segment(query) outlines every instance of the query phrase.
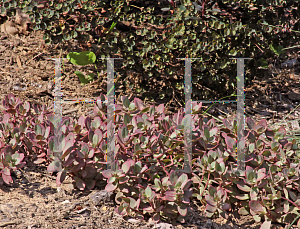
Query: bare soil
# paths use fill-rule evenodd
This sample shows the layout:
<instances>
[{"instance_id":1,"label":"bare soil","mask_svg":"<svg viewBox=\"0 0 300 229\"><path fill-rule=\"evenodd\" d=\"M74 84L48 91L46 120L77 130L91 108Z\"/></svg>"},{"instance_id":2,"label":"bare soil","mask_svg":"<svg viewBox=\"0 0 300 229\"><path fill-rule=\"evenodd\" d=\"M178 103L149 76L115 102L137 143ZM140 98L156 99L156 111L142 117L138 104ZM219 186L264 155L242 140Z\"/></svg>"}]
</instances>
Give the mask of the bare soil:
<instances>
[{"instance_id":1,"label":"bare soil","mask_svg":"<svg viewBox=\"0 0 300 229\"><path fill-rule=\"evenodd\" d=\"M237 212L232 212L228 220L221 218L206 218L204 212L204 206L199 203L193 203L185 224L181 224L177 222L166 222L156 225L150 222L141 222L128 218L123 219L114 212L115 204L112 197L104 203L98 203L94 201L95 194L104 189L105 183L101 184L93 191L80 191L73 188L72 181L66 180L61 186L57 187L54 174L47 173L45 165L37 165L28 161L25 167L14 172L12 185L5 185L0 187L0 227L5 228L111 228L119 229L124 228L220 228L260 228L261 223L255 222L251 216L239 217ZM53 90L54 66L54 61L45 58L64 57L71 51L83 51L75 41L66 44L45 46L41 31L33 31L28 36L22 35L11 36L3 35L0 39L0 102L7 94L11 93L25 101L45 105L53 112L54 94ZM296 130L299 135L299 108L293 111L300 101L299 90L300 82L299 67L292 70L287 70L272 74L271 69L268 79L257 76L252 85L245 89L246 103L246 114L258 121L264 118L271 124L279 123L291 111L285 121L296 120L290 124L283 125L289 130ZM103 69L102 77L87 85L81 85L73 71L85 69L73 65L65 61L62 77L62 91L65 99L84 98L94 99L101 93L106 94L105 72ZM93 107L83 103L63 104L63 115L75 118L92 114ZM232 114L230 105L217 104L208 112L220 118ZM168 108L169 115L173 113L180 107L175 98L170 102L158 100L151 104L165 103ZM123 94L133 98L132 92L129 88L125 94L116 89L116 97L120 98ZM142 73L129 73L127 80L139 77ZM283 228L284 225L275 224L272 228ZM300 53L294 53L298 59ZM0 111L4 109L0 104Z\"/></svg>"}]
</instances>

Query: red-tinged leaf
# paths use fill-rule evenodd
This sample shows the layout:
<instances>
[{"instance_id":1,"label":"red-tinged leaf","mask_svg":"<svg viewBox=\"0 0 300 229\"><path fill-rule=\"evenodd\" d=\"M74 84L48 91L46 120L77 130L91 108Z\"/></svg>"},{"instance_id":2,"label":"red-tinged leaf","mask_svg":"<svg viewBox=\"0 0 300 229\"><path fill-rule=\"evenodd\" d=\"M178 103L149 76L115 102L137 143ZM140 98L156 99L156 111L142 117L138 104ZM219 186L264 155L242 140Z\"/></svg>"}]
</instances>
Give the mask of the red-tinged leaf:
<instances>
[{"instance_id":1,"label":"red-tinged leaf","mask_svg":"<svg viewBox=\"0 0 300 229\"><path fill-rule=\"evenodd\" d=\"M114 191L117 187L117 185L110 183L108 183L105 188L106 191L109 192Z\"/></svg>"},{"instance_id":2,"label":"red-tinged leaf","mask_svg":"<svg viewBox=\"0 0 300 229\"><path fill-rule=\"evenodd\" d=\"M62 171L57 173L56 184L59 185L65 180L67 174L66 171Z\"/></svg>"},{"instance_id":3,"label":"red-tinged leaf","mask_svg":"<svg viewBox=\"0 0 300 229\"><path fill-rule=\"evenodd\" d=\"M252 190L251 187L247 186L243 181L238 181L237 183L237 187L241 190L245 192L250 192Z\"/></svg>"},{"instance_id":4,"label":"red-tinged leaf","mask_svg":"<svg viewBox=\"0 0 300 229\"><path fill-rule=\"evenodd\" d=\"M10 109L7 109L7 112L14 115L16 114L16 110L12 108L8 108Z\"/></svg>"},{"instance_id":5,"label":"red-tinged leaf","mask_svg":"<svg viewBox=\"0 0 300 229\"><path fill-rule=\"evenodd\" d=\"M72 148L74 144L74 141L72 140L68 140L70 141L66 141L68 142L66 143L64 148L63 151L62 159L64 159L68 153L69 153Z\"/></svg>"},{"instance_id":6,"label":"red-tinged leaf","mask_svg":"<svg viewBox=\"0 0 300 229\"><path fill-rule=\"evenodd\" d=\"M221 203L220 206L221 209L225 210L229 210L231 207L232 206L228 203Z\"/></svg>"},{"instance_id":7,"label":"red-tinged leaf","mask_svg":"<svg viewBox=\"0 0 300 229\"><path fill-rule=\"evenodd\" d=\"M88 115L88 118L87 116L84 122L85 126L87 129L88 130L90 130L91 126L91 119Z\"/></svg>"},{"instance_id":8,"label":"red-tinged leaf","mask_svg":"<svg viewBox=\"0 0 300 229\"><path fill-rule=\"evenodd\" d=\"M147 206L142 208L144 212L145 211L151 213L154 211L152 207L151 206Z\"/></svg>"},{"instance_id":9,"label":"red-tinged leaf","mask_svg":"<svg viewBox=\"0 0 300 229\"><path fill-rule=\"evenodd\" d=\"M258 172L257 175L257 179L255 180L259 181L263 180L266 176L266 174L262 172Z\"/></svg>"},{"instance_id":10,"label":"red-tinged leaf","mask_svg":"<svg viewBox=\"0 0 300 229\"><path fill-rule=\"evenodd\" d=\"M36 164L40 164L46 161L46 159L44 158L38 158L32 163Z\"/></svg>"},{"instance_id":11,"label":"red-tinged leaf","mask_svg":"<svg viewBox=\"0 0 300 229\"><path fill-rule=\"evenodd\" d=\"M122 168L122 169L125 174L130 170L131 166L133 166L135 163L135 161L131 159L128 159L127 161L123 163Z\"/></svg>"},{"instance_id":12,"label":"red-tinged leaf","mask_svg":"<svg viewBox=\"0 0 300 229\"><path fill-rule=\"evenodd\" d=\"M217 203L212 196L208 195L207 196L206 194L205 199L207 203L208 204L212 206L217 206Z\"/></svg>"},{"instance_id":13,"label":"red-tinged leaf","mask_svg":"<svg viewBox=\"0 0 300 229\"><path fill-rule=\"evenodd\" d=\"M51 162L48 166L47 171L50 172L54 172L58 171L58 172L62 170L62 166L60 161L55 161Z\"/></svg>"},{"instance_id":14,"label":"red-tinged leaf","mask_svg":"<svg viewBox=\"0 0 300 229\"><path fill-rule=\"evenodd\" d=\"M156 109L157 113L163 113L164 111L164 104L160 104Z\"/></svg>"},{"instance_id":15,"label":"red-tinged leaf","mask_svg":"<svg viewBox=\"0 0 300 229\"><path fill-rule=\"evenodd\" d=\"M176 191L167 191L166 190L165 195L166 200L173 202L176 200Z\"/></svg>"},{"instance_id":16,"label":"red-tinged leaf","mask_svg":"<svg viewBox=\"0 0 300 229\"><path fill-rule=\"evenodd\" d=\"M81 179L77 177L75 177L76 185L79 190L84 190L86 186L84 181Z\"/></svg>"},{"instance_id":17,"label":"red-tinged leaf","mask_svg":"<svg viewBox=\"0 0 300 229\"><path fill-rule=\"evenodd\" d=\"M113 172L111 169L106 170L102 171L102 175L106 178L110 178L112 176Z\"/></svg>"},{"instance_id":18,"label":"red-tinged leaf","mask_svg":"<svg viewBox=\"0 0 300 229\"><path fill-rule=\"evenodd\" d=\"M217 206L212 206L208 204L207 203L205 210L209 213L213 213L217 210Z\"/></svg>"},{"instance_id":19,"label":"red-tinged leaf","mask_svg":"<svg viewBox=\"0 0 300 229\"><path fill-rule=\"evenodd\" d=\"M142 100L138 98L134 98L134 103L136 107L138 107L139 110L143 110L144 106Z\"/></svg>"},{"instance_id":20,"label":"red-tinged leaf","mask_svg":"<svg viewBox=\"0 0 300 229\"><path fill-rule=\"evenodd\" d=\"M178 177L175 171L173 169L170 173L170 183L171 181L172 185L176 186L175 185L178 179Z\"/></svg>"},{"instance_id":21,"label":"red-tinged leaf","mask_svg":"<svg viewBox=\"0 0 300 229\"><path fill-rule=\"evenodd\" d=\"M120 178L119 179L119 183L122 184L126 183L129 179L128 177L122 177Z\"/></svg>"},{"instance_id":22,"label":"red-tinged leaf","mask_svg":"<svg viewBox=\"0 0 300 229\"><path fill-rule=\"evenodd\" d=\"M234 145L235 147L236 141L234 139L228 136L226 136L225 139L226 144L228 149L233 150Z\"/></svg>"},{"instance_id":23,"label":"red-tinged leaf","mask_svg":"<svg viewBox=\"0 0 300 229\"><path fill-rule=\"evenodd\" d=\"M123 216L127 215L127 210L129 206L127 203L127 205L123 204L124 205L119 205L121 206L117 207L115 211L117 212L115 213L119 213L118 214Z\"/></svg>"},{"instance_id":24,"label":"red-tinged leaf","mask_svg":"<svg viewBox=\"0 0 300 229\"><path fill-rule=\"evenodd\" d=\"M12 176L11 178L11 173L9 168L5 168L0 172L2 173L2 177L3 181L7 184L13 183Z\"/></svg>"},{"instance_id":25,"label":"red-tinged leaf","mask_svg":"<svg viewBox=\"0 0 300 229\"><path fill-rule=\"evenodd\" d=\"M250 130L254 130L255 128L255 123L251 118L247 117L246 120L246 122Z\"/></svg>"},{"instance_id":26,"label":"red-tinged leaf","mask_svg":"<svg viewBox=\"0 0 300 229\"><path fill-rule=\"evenodd\" d=\"M181 205L177 207L178 209L179 214L183 216L186 216L187 212L187 206L185 205Z\"/></svg>"},{"instance_id":27,"label":"red-tinged leaf","mask_svg":"<svg viewBox=\"0 0 300 229\"><path fill-rule=\"evenodd\" d=\"M252 211L258 214L266 212L266 210L260 202L256 200L252 200L249 202L249 206Z\"/></svg>"},{"instance_id":28,"label":"red-tinged leaf","mask_svg":"<svg viewBox=\"0 0 300 229\"><path fill-rule=\"evenodd\" d=\"M267 129L265 132L265 134L269 141L270 139L272 141L274 138L275 134L273 130Z\"/></svg>"},{"instance_id":29,"label":"red-tinged leaf","mask_svg":"<svg viewBox=\"0 0 300 229\"><path fill-rule=\"evenodd\" d=\"M265 222L261 225L260 229L270 229L271 227L271 221L263 221Z\"/></svg>"},{"instance_id":30,"label":"red-tinged leaf","mask_svg":"<svg viewBox=\"0 0 300 229\"><path fill-rule=\"evenodd\" d=\"M215 136L218 132L218 127L215 127L213 128L209 131L210 138L211 137Z\"/></svg>"}]
</instances>

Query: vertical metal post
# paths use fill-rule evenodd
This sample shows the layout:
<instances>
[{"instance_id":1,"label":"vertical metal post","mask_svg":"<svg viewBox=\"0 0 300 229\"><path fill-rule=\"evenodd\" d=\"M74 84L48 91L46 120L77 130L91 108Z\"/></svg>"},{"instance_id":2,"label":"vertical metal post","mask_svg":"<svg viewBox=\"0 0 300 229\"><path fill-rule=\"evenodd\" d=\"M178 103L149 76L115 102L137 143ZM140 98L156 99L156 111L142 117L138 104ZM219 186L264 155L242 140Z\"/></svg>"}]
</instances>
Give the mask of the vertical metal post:
<instances>
[{"instance_id":1,"label":"vertical metal post","mask_svg":"<svg viewBox=\"0 0 300 229\"><path fill-rule=\"evenodd\" d=\"M191 99L192 87L191 66L191 59L200 59L198 58L176 58L179 59L184 59L185 61L185 79L184 83L185 103L185 113L186 123L184 123L184 136L185 142L184 163L184 167L183 172L187 173L191 173L192 171L191 158L192 160L192 118L191 114L192 108Z\"/></svg>"},{"instance_id":2,"label":"vertical metal post","mask_svg":"<svg viewBox=\"0 0 300 229\"><path fill-rule=\"evenodd\" d=\"M245 171L245 149L244 151L245 145L244 133L245 127L245 103L244 82L244 60L247 59L253 59L251 58L229 58L232 59L237 59L237 111L236 115L237 123L237 132L238 130L237 137L237 172L241 172Z\"/></svg>"},{"instance_id":3,"label":"vertical metal post","mask_svg":"<svg viewBox=\"0 0 300 229\"><path fill-rule=\"evenodd\" d=\"M114 77L114 59L124 59L122 58L100 58L103 59L107 59L107 100L108 98L107 105L107 169L111 169L114 170L116 169L114 165L115 157L115 134L114 136L115 130L114 120L115 116L115 98Z\"/></svg>"},{"instance_id":4,"label":"vertical metal post","mask_svg":"<svg viewBox=\"0 0 300 229\"><path fill-rule=\"evenodd\" d=\"M54 124L53 122L54 128L54 137L55 135L57 141L55 141L56 145L55 147L56 151L54 156L59 157L59 159L61 159L62 153L62 142L61 133L62 113L62 102L61 81L61 66L62 58L47 58L55 61L55 74L54 83L55 88L54 103Z\"/></svg>"}]
</instances>

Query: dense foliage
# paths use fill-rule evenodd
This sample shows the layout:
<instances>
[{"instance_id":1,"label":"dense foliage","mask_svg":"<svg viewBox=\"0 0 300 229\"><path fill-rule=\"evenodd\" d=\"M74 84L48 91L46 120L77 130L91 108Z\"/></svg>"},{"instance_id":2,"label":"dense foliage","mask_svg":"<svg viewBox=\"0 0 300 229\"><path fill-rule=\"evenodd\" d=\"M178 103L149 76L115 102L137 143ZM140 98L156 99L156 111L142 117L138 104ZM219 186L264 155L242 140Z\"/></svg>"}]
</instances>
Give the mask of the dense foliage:
<instances>
[{"instance_id":1,"label":"dense foliage","mask_svg":"<svg viewBox=\"0 0 300 229\"><path fill-rule=\"evenodd\" d=\"M98 46L100 58L113 57L117 54L122 55L124 68L118 70L124 79L129 69L133 69L138 72L143 72L144 77L141 81L141 88L137 88L137 93L149 91L151 85L159 84L160 98L171 95L174 89L176 93L184 88L184 78L176 73L184 69L184 63L176 58L188 57L200 59L192 61L192 78L195 88L193 92L193 100L206 99L211 99L213 91L230 96L236 87L236 65L228 58L237 57L246 57L255 59L245 62L246 69L246 83L250 83L251 78L261 72L258 67L267 65L269 58L276 58L281 53L280 58L285 58L283 49L299 43L299 34L299 1L285 1L281 0L271 1L252 0L232 1L218 1L198 0L194 2L189 0L153 1L122 0L118 1L75 0L67 1L58 0L46 1L44 8L38 8L36 1L28 0L19 1L13 0L3 0L1 11L13 16L16 5L29 14L35 24L34 30L44 30L44 38L46 42L58 43L65 40L76 39L82 42L92 39ZM207 87L212 90L200 90L200 85ZM116 29L110 30L110 26L116 22ZM167 74L166 78L162 78L162 73Z\"/></svg>"},{"instance_id":2,"label":"dense foliage","mask_svg":"<svg viewBox=\"0 0 300 229\"><path fill-rule=\"evenodd\" d=\"M107 181L106 191L116 193L117 212L122 215L131 215L138 218L151 217L156 221L163 219L176 219L183 222L188 210L191 198L196 198L206 205L206 212L208 217L218 214L227 219L229 211L238 208L241 215L251 214L257 222L264 220L262 228L270 228L271 222L287 223L291 224L300 211L299 166L300 150L294 138L290 142L285 138L286 132L283 127L273 130L268 127L265 119L256 124L251 118L246 118L247 128L244 132L246 171L236 171L232 169L235 163L236 141L237 132L241 131L236 121L232 122L225 119L221 123L201 117L201 104L193 103L192 117L193 139L192 173L187 174L183 172L184 152L184 135L187 123L182 110L171 117L164 115L164 105L145 107L141 100L136 98L131 103L126 96L122 98L122 105L116 105L116 122L115 161L110 169L106 169L106 153L107 145L105 137L110 124L107 124L105 98L102 94L94 108L95 117L80 117L78 121L63 117L61 130L55 135L53 122L54 116L46 111L44 107L36 106L31 107L28 102L23 103L11 94L2 102L6 110L0 118L0 185L12 183L11 172L24 166L29 159L47 165L49 172L58 172L56 181L59 186L68 175L73 178L75 186L81 190L92 189L103 179ZM300 227L300 219L296 224Z\"/></svg>"}]
</instances>

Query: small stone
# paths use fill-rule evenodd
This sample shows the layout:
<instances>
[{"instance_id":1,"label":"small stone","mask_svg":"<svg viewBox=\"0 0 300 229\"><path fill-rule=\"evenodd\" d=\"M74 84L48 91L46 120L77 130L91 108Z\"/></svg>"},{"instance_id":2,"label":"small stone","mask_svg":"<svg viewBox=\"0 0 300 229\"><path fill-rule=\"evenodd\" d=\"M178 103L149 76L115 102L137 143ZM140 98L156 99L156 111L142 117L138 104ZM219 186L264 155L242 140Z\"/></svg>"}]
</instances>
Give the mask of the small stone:
<instances>
[{"instance_id":1,"label":"small stone","mask_svg":"<svg viewBox=\"0 0 300 229\"><path fill-rule=\"evenodd\" d=\"M102 191L99 191L95 193L90 194L89 199L93 205L99 205L103 203L109 202L112 194L112 192L108 192L104 190L100 190Z\"/></svg>"},{"instance_id":2,"label":"small stone","mask_svg":"<svg viewBox=\"0 0 300 229\"><path fill-rule=\"evenodd\" d=\"M139 223L142 221L140 220L131 218L127 220L129 223L135 223L133 224L138 223Z\"/></svg>"}]
</instances>

